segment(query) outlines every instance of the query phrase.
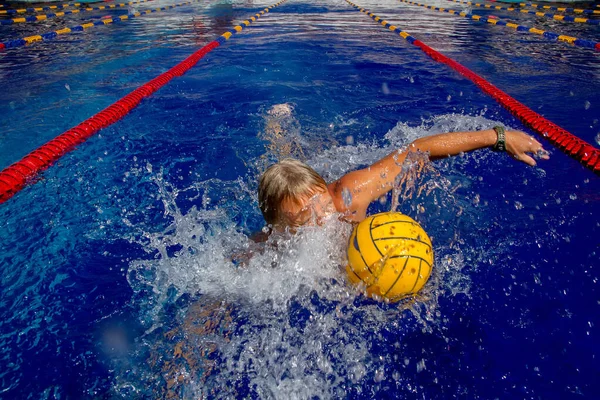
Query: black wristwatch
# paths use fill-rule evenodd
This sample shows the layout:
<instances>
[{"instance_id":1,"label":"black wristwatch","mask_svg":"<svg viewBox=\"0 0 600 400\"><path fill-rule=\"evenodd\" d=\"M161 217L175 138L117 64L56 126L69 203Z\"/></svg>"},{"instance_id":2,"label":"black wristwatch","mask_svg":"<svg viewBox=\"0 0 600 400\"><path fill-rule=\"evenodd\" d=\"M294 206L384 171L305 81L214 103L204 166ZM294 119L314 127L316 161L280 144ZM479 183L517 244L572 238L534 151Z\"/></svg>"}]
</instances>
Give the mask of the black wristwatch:
<instances>
[{"instance_id":1,"label":"black wristwatch","mask_svg":"<svg viewBox=\"0 0 600 400\"><path fill-rule=\"evenodd\" d=\"M492 150L497 151L506 151L505 135L505 131L504 127L500 126L496 126L492 129L496 132L497 136L497 140L496 142L492 148Z\"/></svg>"}]
</instances>

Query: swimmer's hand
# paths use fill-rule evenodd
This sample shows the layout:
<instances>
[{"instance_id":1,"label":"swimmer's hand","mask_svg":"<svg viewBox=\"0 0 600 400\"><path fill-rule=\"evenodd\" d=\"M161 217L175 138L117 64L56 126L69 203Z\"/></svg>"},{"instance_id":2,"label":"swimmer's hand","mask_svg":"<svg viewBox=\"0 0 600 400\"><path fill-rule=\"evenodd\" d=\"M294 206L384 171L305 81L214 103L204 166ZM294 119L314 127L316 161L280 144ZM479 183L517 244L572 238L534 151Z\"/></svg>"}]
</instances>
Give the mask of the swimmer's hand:
<instances>
[{"instance_id":1,"label":"swimmer's hand","mask_svg":"<svg viewBox=\"0 0 600 400\"><path fill-rule=\"evenodd\" d=\"M537 158L546 160L549 159L549 154L536 139L520 131L506 131L506 151L516 160L521 161L531 166L535 166L536 162L534 158L528 154L529 152Z\"/></svg>"}]
</instances>

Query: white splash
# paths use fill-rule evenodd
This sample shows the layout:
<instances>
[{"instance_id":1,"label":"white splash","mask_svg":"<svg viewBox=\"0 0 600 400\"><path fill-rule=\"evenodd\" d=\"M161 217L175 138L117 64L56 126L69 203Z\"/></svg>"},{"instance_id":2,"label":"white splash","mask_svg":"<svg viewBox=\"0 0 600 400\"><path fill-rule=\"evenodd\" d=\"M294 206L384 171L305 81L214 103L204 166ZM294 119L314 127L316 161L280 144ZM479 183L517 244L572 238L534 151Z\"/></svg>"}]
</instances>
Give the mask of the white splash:
<instances>
[{"instance_id":1,"label":"white splash","mask_svg":"<svg viewBox=\"0 0 600 400\"><path fill-rule=\"evenodd\" d=\"M463 207L480 207L479 201L456 199L456 184L430 168L421 178L426 185L426 191L410 192L414 187L398 186L394 196L414 202L414 215L432 224L425 229L434 232L436 263L433 275L417 302L387 305L364 298L358 289L347 285L344 271L346 245L352 226L333 218L323 226L301 228L297 234L272 237L264 244L256 244L235 224L226 210L209 202L201 209L193 207L184 214L177 206L178 197L184 191L171 189L159 174L156 180L159 195L171 224L160 232L145 232L136 240L154 258L132 261L128 275L130 285L139 296L148 296L142 319L153 321L147 335L162 326L180 329L185 339L194 343L210 343L220 360L208 376L199 378L197 367L189 358L205 359L204 353L187 355L188 365L177 370L188 398L201 397L211 393L211 388L225 388L217 398L234 397L242 375L246 377L254 395L263 398L342 398L344 385L359 384L365 380L403 379L397 372L388 376L381 361L371 355L373 345L386 339L381 332L391 326L404 330L433 331L440 323L440 314L437 310L439 296L469 295L470 281L463 271L476 252L463 250L461 237L448 225L463 212ZM419 137L454 130L472 130L493 126L495 122L483 117L468 117L450 114L427 120L417 127L399 123L385 135L388 145L365 144L337 145L306 160L329 181L352 169L366 166ZM163 309L184 295L216 302L220 314L228 318L198 317L211 328L201 334L181 322L163 319ZM182 319L194 319L194 308L184 306L180 313ZM417 320L417 326L406 326L406 310ZM172 358L174 351L167 348L159 356L166 362ZM216 183L207 181L196 185L209 187ZM419 366L420 359L412 359L410 364ZM230 186L245 185L242 180Z\"/></svg>"}]
</instances>

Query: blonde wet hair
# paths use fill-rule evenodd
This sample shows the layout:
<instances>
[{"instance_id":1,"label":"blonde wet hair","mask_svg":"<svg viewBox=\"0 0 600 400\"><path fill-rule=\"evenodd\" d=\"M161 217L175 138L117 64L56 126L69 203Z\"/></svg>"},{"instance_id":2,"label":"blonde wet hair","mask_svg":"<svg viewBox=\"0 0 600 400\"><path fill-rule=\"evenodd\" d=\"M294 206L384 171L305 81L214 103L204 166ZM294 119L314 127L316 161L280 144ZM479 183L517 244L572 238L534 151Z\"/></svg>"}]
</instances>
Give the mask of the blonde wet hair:
<instances>
[{"instance_id":1,"label":"blonde wet hair","mask_svg":"<svg viewBox=\"0 0 600 400\"><path fill-rule=\"evenodd\" d=\"M258 191L259 202L259 206L267 223L273 225L282 222L283 219L280 213L281 205L284 201L291 201L299 203L301 199L311 197L316 194L325 192L327 189L327 185L323 178L313 169L306 164L295 159L287 158L269 167L263 174L260 179Z\"/></svg>"}]
</instances>

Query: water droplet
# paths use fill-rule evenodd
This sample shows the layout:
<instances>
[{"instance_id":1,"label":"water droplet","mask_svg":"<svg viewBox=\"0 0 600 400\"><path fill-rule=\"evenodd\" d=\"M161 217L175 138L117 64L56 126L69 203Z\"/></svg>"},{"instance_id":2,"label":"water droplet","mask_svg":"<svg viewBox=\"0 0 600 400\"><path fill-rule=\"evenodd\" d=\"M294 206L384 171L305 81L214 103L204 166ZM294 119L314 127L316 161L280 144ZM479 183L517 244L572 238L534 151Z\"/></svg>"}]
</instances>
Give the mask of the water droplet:
<instances>
[{"instance_id":1,"label":"water droplet","mask_svg":"<svg viewBox=\"0 0 600 400\"><path fill-rule=\"evenodd\" d=\"M420 372L426 369L425 360L423 359L417 363L417 368L416 366L417 372Z\"/></svg>"},{"instance_id":2,"label":"water droplet","mask_svg":"<svg viewBox=\"0 0 600 400\"><path fill-rule=\"evenodd\" d=\"M387 83L385 81L382 85L382 92L386 95L388 95L390 92L390 90Z\"/></svg>"},{"instance_id":3,"label":"water droplet","mask_svg":"<svg viewBox=\"0 0 600 400\"><path fill-rule=\"evenodd\" d=\"M349 208L352 203L352 195L349 189L348 188L344 188L342 191L342 198L345 206Z\"/></svg>"},{"instance_id":4,"label":"water droplet","mask_svg":"<svg viewBox=\"0 0 600 400\"><path fill-rule=\"evenodd\" d=\"M591 104L590 102L586 100L584 104L584 107L587 111L590 108Z\"/></svg>"},{"instance_id":5,"label":"water droplet","mask_svg":"<svg viewBox=\"0 0 600 400\"><path fill-rule=\"evenodd\" d=\"M384 380L385 378L385 374L383 368L379 369L378 368L375 372L374 381L376 382L380 382Z\"/></svg>"}]
</instances>

